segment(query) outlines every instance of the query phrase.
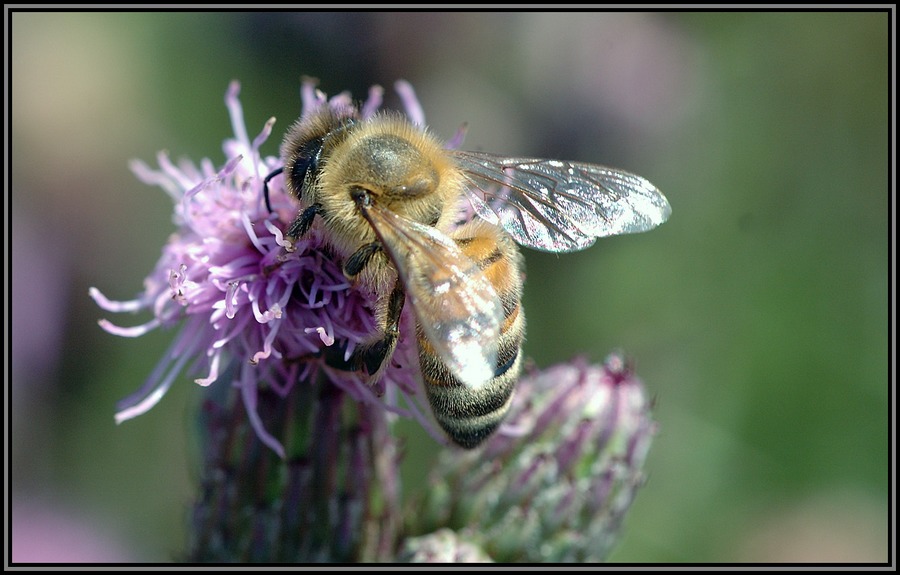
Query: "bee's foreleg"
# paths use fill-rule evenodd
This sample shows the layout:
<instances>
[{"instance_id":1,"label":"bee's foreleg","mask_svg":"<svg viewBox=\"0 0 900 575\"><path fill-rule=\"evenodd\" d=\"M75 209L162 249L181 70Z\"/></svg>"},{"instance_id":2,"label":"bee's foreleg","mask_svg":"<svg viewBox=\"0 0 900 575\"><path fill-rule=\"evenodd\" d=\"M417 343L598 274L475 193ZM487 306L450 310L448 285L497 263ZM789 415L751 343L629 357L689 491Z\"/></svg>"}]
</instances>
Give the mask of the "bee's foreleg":
<instances>
[{"instance_id":1,"label":"bee's foreleg","mask_svg":"<svg viewBox=\"0 0 900 575\"><path fill-rule=\"evenodd\" d=\"M348 278L352 278L356 276L363 270L374 255L382 249L381 243L377 241L373 241L360 247L352 254L346 260L343 267L343 272Z\"/></svg>"},{"instance_id":2,"label":"bee's foreleg","mask_svg":"<svg viewBox=\"0 0 900 575\"><path fill-rule=\"evenodd\" d=\"M314 219L316 215L321 215L323 211L321 204L316 203L300 212L288 229L285 235L289 238L298 238L303 236L308 232L312 225Z\"/></svg>"}]
</instances>

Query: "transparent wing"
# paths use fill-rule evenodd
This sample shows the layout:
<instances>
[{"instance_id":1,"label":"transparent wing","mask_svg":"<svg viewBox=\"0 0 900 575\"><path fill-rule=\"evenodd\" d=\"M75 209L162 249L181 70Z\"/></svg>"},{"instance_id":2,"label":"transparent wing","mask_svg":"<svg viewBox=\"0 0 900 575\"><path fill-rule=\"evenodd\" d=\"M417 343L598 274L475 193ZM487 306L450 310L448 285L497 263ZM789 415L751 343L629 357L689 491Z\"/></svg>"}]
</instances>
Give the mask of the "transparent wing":
<instances>
[{"instance_id":1,"label":"transparent wing","mask_svg":"<svg viewBox=\"0 0 900 575\"><path fill-rule=\"evenodd\" d=\"M420 325L435 350L453 374L465 385L475 387L483 385L493 377L497 360L497 346L503 314L502 305L493 287L475 262L463 254L455 242L432 227L422 225L403 218L391 211L374 206L364 208L364 214L396 268L411 304L415 310Z\"/></svg>"},{"instance_id":2,"label":"transparent wing","mask_svg":"<svg viewBox=\"0 0 900 575\"><path fill-rule=\"evenodd\" d=\"M592 164L533 158L517 158L472 151L450 151L469 181L468 196L478 216L505 228L520 245L546 251L561 252L576 251L587 247L600 237L646 231L664 222L671 213L671 207L661 192L646 179L628 172Z\"/></svg>"}]
</instances>

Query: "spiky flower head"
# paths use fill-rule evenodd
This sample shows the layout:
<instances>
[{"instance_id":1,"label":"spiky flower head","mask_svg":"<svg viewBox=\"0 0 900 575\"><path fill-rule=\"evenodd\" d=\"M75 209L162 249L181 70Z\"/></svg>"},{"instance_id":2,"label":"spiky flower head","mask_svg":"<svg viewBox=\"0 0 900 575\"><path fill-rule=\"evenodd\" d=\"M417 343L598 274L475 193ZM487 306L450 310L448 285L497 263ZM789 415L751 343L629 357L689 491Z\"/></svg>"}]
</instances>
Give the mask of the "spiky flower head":
<instances>
[{"instance_id":1,"label":"spiky flower head","mask_svg":"<svg viewBox=\"0 0 900 575\"><path fill-rule=\"evenodd\" d=\"M140 161L132 162L132 170L142 182L163 188L174 202L174 230L153 272L145 280L143 293L132 301L110 301L95 287L89 291L100 307L111 312L152 312L152 320L134 327L120 327L104 319L99 325L112 334L134 338L159 327L180 327L180 331L154 371L139 390L119 403L116 422L126 421L151 409L184 371L193 373L197 384L205 387L225 378L238 387L255 432L264 443L284 457L284 447L265 426L257 414L258 390L266 384L286 396L297 381L315 381L317 371L326 370L329 379L360 403L384 406L389 412L415 416L437 435L415 396L416 378L411 371L398 366L411 357L409 345L399 345L395 361L374 388L356 374L331 367L324 357L338 353L348 358L356 346L375 331L370 295L351 286L315 230L293 244L285 239L284 231L297 215L297 202L284 193L280 177L271 182L273 213L266 208L262 192L263 178L282 164L279 158L260 156L259 148L271 134L274 117L253 140L248 137L238 96L240 86L234 81L225 98L235 136L224 142L225 166L217 168L206 158L198 166L186 160L175 165L163 152L158 157L159 169L152 169ZM345 92L328 99L307 79L301 92L305 116L324 105L346 113L354 104ZM422 123L421 109L409 85L400 81L397 86L411 121ZM374 87L358 112L362 120L374 115L381 105L382 89Z\"/></svg>"}]
</instances>

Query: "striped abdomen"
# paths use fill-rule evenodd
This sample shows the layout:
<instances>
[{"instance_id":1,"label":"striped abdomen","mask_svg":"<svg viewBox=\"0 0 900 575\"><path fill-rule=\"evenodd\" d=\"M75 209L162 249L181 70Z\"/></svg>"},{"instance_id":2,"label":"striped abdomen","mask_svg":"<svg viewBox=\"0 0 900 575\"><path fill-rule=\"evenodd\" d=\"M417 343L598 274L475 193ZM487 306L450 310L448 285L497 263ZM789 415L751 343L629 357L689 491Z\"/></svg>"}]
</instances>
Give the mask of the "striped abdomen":
<instances>
[{"instance_id":1,"label":"striped abdomen","mask_svg":"<svg viewBox=\"0 0 900 575\"><path fill-rule=\"evenodd\" d=\"M420 363L428 399L436 419L453 441L463 447L474 448L490 435L500 424L509 408L514 388L519 378L522 362L520 353L525 331L525 318L520 302L522 287L522 258L516 245L506 233L492 225L477 219L450 234L465 255L475 262L493 286L503 305L504 317L500 331L497 363L493 378L482 387L475 389L463 385L453 376L435 352L421 330L417 330Z\"/></svg>"}]
</instances>

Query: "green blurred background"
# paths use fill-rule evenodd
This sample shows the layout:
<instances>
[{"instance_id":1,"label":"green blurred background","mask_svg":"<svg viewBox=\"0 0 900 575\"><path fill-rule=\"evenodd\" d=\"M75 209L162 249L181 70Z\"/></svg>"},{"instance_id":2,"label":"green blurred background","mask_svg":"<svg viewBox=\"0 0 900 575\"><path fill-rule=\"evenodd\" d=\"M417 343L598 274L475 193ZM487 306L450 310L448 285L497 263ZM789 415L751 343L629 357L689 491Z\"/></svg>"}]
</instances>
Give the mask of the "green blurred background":
<instances>
[{"instance_id":1,"label":"green blurred background","mask_svg":"<svg viewBox=\"0 0 900 575\"><path fill-rule=\"evenodd\" d=\"M264 153L276 155L280 134L300 112L299 79L314 75L329 95L345 89L362 98L371 84L385 85L387 106L398 105L392 82L402 77L414 84L434 132L447 138L468 121L467 148L608 164L640 173L661 188L674 206L670 221L652 233L606 239L584 252L561 256L528 252L525 303L529 316L528 354L542 367L582 354L597 362L616 347L628 352L655 400L659 431L647 463L648 484L639 492L613 562L886 561L888 548L889 440L888 250L889 242L889 13L203 13L39 13L12 15L12 467L14 560L168 561L182 551L195 471L190 413L202 391L184 376L152 412L117 427L113 422L114 403L140 386L164 351L172 332L128 340L107 335L95 323L101 316L129 326L149 319L103 313L87 296L90 285L116 300L138 294L171 230L171 203L162 190L139 183L126 165L134 157L156 166L156 151L223 164L221 141L232 134L222 97L230 80L237 79L251 137L271 115L279 120ZM403 477L408 490L419 489L433 441L411 424L402 426L412 451Z\"/></svg>"}]
</instances>

